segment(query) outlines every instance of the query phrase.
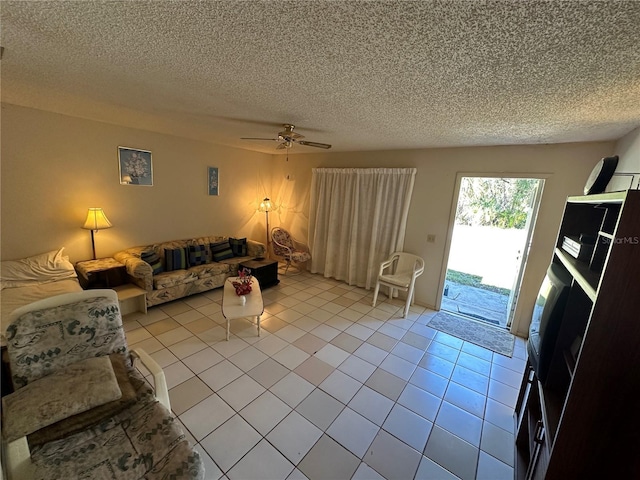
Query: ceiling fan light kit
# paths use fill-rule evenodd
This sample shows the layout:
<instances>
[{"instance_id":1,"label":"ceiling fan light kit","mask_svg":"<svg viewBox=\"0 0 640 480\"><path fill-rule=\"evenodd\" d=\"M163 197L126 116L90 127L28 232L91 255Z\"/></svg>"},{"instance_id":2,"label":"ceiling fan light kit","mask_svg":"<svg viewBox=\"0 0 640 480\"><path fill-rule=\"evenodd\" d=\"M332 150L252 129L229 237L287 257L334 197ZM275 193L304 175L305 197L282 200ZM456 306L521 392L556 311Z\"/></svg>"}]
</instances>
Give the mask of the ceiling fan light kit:
<instances>
[{"instance_id":1,"label":"ceiling fan light kit","mask_svg":"<svg viewBox=\"0 0 640 480\"><path fill-rule=\"evenodd\" d=\"M283 124L284 130L278 133L278 138L266 138L242 137L243 140L252 140L273 141L280 142L276 148L277 149L290 149L295 144L325 149L331 148L331 145L322 143L302 140L304 136L295 132L294 131L295 125L291 124Z\"/></svg>"}]
</instances>

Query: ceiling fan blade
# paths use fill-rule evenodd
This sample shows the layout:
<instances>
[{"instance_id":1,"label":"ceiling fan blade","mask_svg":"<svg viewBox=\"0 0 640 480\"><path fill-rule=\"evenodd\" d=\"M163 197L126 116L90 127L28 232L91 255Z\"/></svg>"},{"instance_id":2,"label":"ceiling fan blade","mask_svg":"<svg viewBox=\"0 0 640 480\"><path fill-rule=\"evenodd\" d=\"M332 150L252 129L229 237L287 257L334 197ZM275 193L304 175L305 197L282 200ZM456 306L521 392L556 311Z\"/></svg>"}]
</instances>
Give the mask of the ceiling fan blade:
<instances>
[{"instance_id":1,"label":"ceiling fan blade","mask_svg":"<svg viewBox=\"0 0 640 480\"><path fill-rule=\"evenodd\" d=\"M283 124L284 130L278 133L278 138L274 139L273 138L253 137L241 137L241 139L246 140L273 141L280 142L276 149L286 149L291 148L294 143L302 145L325 149L331 148L331 145L317 142L306 141L302 140L304 136L295 132L294 133L295 125L286 123L287 124Z\"/></svg>"},{"instance_id":2,"label":"ceiling fan blade","mask_svg":"<svg viewBox=\"0 0 640 480\"><path fill-rule=\"evenodd\" d=\"M281 141L280 139L268 138L249 137L242 137L239 139L248 140L255 140L272 141Z\"/></svg>"},{"instance_id":3,"label":"ceiling fan blade","mask_svg":"<svg viewBox=\"0 0 640 480\"><path fill-rule=\"evenodd\" d=\"M306 141L297 141L298 144L308 146L320 148L327 149L331 148L331 145L322 143Z\"/></svg>"}]
</instances>

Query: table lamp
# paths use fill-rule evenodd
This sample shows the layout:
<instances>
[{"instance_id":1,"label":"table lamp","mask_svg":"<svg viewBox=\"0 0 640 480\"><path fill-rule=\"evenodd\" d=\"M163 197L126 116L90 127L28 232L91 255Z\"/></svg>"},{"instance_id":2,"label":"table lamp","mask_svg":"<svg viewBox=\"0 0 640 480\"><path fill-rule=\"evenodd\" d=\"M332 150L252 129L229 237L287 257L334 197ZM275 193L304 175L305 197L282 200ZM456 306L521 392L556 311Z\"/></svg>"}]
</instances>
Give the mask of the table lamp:
<instances>
[{"instance_id":1,"label":"table lamp","mask_svg":"<svg viewBox=\"0 0 640 480\"><path fill-rule=\"evenodd\" d=\"M81 227L84 229L89 229L91 232L91 236L93 257L94 261L96 258L96 254L94 238L94 232L104 229L110 228L113 226L107 218L102 208L89 208L88 210L87 217L83 226Z\"/></svg>"}]
</instances>

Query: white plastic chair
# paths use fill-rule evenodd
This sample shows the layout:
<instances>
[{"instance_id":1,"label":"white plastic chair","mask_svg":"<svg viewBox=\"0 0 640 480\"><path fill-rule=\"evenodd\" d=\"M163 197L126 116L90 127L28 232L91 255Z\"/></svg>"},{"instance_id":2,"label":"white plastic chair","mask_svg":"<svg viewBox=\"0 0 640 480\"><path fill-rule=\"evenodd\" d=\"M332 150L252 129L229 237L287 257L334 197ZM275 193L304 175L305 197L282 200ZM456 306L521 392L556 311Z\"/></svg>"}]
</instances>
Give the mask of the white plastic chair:
<instances>
[{"instance_id":1,"label":"white plastic chair","mask_svg":"<svg viewBox=\"0 0 640 480\"><path fill-rule=\"evenodd\" d=\"M415 282L416 278L424 272L424 260L420 257L412 254L401 252L395 252L385 261L381 263L374 293L372 304L375 308L380 285L388 286L389 292L389 298L397 297L397 290L407 291L407 298L402 318L406 318L410 307L413 303Z\"/></svg>"}]
</instances>

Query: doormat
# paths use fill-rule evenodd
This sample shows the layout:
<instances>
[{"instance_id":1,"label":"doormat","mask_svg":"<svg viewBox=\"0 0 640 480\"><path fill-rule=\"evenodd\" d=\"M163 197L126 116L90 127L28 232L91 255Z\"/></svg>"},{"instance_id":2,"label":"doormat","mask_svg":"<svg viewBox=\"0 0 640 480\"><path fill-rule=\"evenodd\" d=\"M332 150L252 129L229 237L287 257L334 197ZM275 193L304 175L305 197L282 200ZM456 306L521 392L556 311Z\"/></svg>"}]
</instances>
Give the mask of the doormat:
<instances>
[{"instance_id":1,"label":"doormat","mask_svg":"<svg viewBox=\"0 0 640 480\"><path fill-rule=\"evenodd\" d=\"M512 334L494 327L483 325L476 321L440 312L431 319L427 326L488 349L508 357L512 357L514 348L515 338Z\"/></svg>"}]
</instances>

